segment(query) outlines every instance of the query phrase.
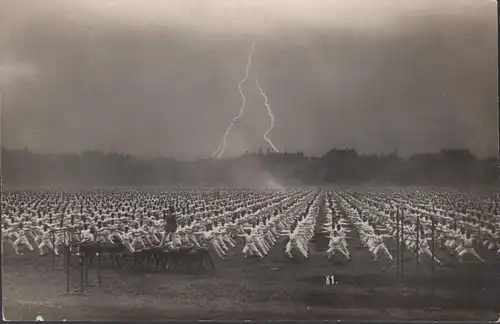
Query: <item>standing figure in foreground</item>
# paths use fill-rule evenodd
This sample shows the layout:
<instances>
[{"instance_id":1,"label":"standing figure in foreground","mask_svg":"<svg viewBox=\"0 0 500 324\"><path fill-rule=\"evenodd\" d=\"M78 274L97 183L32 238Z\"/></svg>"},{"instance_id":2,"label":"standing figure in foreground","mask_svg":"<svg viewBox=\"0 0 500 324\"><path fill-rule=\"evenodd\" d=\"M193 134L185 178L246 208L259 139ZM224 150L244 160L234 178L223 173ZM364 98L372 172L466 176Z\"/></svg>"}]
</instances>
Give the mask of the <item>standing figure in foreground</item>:
<instances>
[{"instance_id":1,"label":"standing figure in foreground","mask_svg":"<svg viewBox=\"0 0 500 324\"><path fill-rule=\"evenodd\" d=\"M393 257L388 250L384 242L383 241L384 238L390 237L390 235L379 235L375 234L373 235L368 235L372 240L374 247L372 254L373 259L376 261L378 260L378 255L379 251L382 251L391 261L395 261Z\"/></svg>"},{"instance_id":2,"label":"standing figure in foreground","mask_svg":"<svg viewBox=\"0 0 500 324\"><path fill-rule=\"evenodd\" d=\"M336 252L340 252L347 260L351 260L350 254L349 253L347 249L344 250L344 245L346 248L347 244L345 242L345 238L340 235L337 230L334 230L330 236L327 237L330 239L329 246L328 244L329 248L327 251L328 257L329 260L333 256L334 256Z\"/></svg>"},{"instance_id":3,"label":"standing figure in foreground","mask_svg":"<svg viewBox=\"0 0 500 324\"><path fill-rule=\"evenodd\" d=\"M23 226L23 222L19 223L17 231L17 238L13 243L16 247L17 251L19 251L19 246L20 244L25 246L31 251L35 250L34 249L29 242L26 235L26 230ZM23 254L21 253L17 252L21 255Z\"/></svg>"},{"instance_id":4,"label":"standing figure in foreground","mask_svg":"<svg viewBox=\"0 0 500 324\"><path fill-rule=\"evenodd\" d=\"M462 240L462 244L461 245L462 249L458 252L458 257L459 263L463 263L463 257L468 254L472 255L476 258L481 262L485 262L477 253L473 248L474 240L469 232L467 232L465 236Z\"/></svg>"}]
</instances>

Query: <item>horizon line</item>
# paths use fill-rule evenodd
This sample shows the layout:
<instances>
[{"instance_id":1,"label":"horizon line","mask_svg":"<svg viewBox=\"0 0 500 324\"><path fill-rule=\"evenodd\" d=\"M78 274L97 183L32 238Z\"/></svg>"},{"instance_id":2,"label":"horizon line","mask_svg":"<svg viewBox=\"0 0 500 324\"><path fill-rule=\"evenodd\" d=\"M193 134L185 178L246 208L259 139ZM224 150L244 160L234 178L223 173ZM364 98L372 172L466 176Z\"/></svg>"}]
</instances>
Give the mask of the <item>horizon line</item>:
<instances>
[{"instance_id":1,"label":"horizon line","mask_svg":"<svg viewBox=\"0 0 500 324\"><path fill-rule=\"evenodd\" d=\"M275 152L260 149L256 151L246 151L234 156L230 156L218 159L214 158L209 155L205 156L199 156L188 159L168 156L161 154L135 154L110 150L88 149L77 152L57 152L55 153L39 151L27 147L21 148L8 148L4 146L1 146L1 151L5 150L16 151L26 151L38 155L81 155L85 153L100 153L106 155L112 154L129 156L134 158L152 160L160 158L168 159L183 162L194 162L202 160L227 160L239 158L248 155L300 155L306 158L324 158L329 152L336 151L355 151L357 155L361 157L379 156L395 156L406 161L413 156L432 154L438 154L445 151L467 151L478 160L500 159L499 155L495 156L488 155L490 156L479 157L467 148L443 148L437 151L415 152L408 154L405 158L404 154L400 154L398 149L388 152L386 151L365 153L367 152L361 152L354 148L332 148L319 155L309 155L305 154L303 149L295 150L291 151Z\"/></svg>"}]
</instances>

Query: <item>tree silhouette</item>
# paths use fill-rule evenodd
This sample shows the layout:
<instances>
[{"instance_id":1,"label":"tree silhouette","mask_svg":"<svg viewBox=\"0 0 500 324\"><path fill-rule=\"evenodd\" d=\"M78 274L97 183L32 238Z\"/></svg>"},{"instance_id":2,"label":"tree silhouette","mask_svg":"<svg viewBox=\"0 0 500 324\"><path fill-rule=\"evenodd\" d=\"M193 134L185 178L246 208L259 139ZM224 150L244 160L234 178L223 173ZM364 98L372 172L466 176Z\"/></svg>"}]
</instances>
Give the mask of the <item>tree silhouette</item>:
<instances>
[{"instance_id":1,"label":"tree silhouette","mask_svg":"<svg viewBox=\"0 0 500 324\"><path fill-rule=\"evenodd\" d=\"M294 180L306 184L345 183L362 183L373 182L385 184L401 184L405 185L438 184L456 185L483 184L491 185L497 183L499 164L496 158L479 159L466 149L445 149L437 153L427 153L415 154L405 160L399 157L397 153L383 154L360 155L353 149L333 149L320 157L307 157L300 151L294 154L269 152L267 155L260 151L256 154L248 153L236 158L219 160L207 159L185 162L163 157L144 159L120 153L105 153L97 151L86 151L79 154L35 154L27 149L15 150L2 148L2 182L7 185L28 186L32 185L63 186L126 186L141 185L145 186L178 185L214 185L251 182L271 176L278 181Z\"/></svg>"}]
</instances>

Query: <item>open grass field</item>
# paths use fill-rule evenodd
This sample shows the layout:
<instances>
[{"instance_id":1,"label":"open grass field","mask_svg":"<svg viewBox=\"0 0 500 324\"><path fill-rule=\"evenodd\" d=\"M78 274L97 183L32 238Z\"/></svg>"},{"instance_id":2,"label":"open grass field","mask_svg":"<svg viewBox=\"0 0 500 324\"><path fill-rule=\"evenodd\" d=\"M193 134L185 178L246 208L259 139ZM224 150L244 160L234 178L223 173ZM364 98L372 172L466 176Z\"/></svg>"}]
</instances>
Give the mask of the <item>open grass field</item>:
<instances>
[{"instance_id":1,"label":"open grass field","mask_svg":"<svg viewBox=\"0 0 500 324\"><path fill-rule=\"evenodd\" d=\"M383 259L376 261L371 259L367 250L360 245L356 232L352 230L349 245L352 261L345 261L339 255L328 261L325 255L327 240L318 236L309 243L310 259L290 260L284 254L285 243L282 239L263 260L244 258L241 252L243 246L240 241L236 248L231 248L225 260L212 255L217 268L213 274L193 274L173 273L168 271L144 272L132 269L130 259L124 259L122 269L118 269L107 259L101 267L102 286L90 291L87 296L61 295L67 290L64 269L53 270L52 254L41 257L35 252L27 252L20 256L15 255L10 246L4 243L2 257L4 316L10 320L32 320L41 312L46 320L140 320L191 319L326 319L462 320L489 321L497 319L500 308L500 269L497 256L492 252L477 250L488 261L482 265L472 260L458 265L456 258L439 249L435 253L446 264L442 268L436 265L433 277L430 261L424 258L417 266L415 256L407 252L405 256L403 277L396 277L396 263ZM71 286L76 289L81 279L75 256L71 268ZM88 270L88 283L97 284L97 271L95 266ZM325 278L329 275L334 275L336 284L327 285ZM63 258L55 258L55 268L63 266ZM393 253L395 247L389 241L388 247Z\"/></svg>"}]
</instances>

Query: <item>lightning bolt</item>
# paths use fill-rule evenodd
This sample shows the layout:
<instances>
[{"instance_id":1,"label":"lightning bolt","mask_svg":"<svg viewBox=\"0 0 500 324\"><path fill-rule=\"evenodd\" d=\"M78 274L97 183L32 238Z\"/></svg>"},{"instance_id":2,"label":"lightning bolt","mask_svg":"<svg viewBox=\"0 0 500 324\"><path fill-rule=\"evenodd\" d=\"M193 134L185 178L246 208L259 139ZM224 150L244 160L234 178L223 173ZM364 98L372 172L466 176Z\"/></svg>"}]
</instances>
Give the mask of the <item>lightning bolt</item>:
<instances>
[{"instance_id":1,"label":"lightning bolt","mask_svg":"<svg viewBox=\"0 0 500 324\"><path fill-rule=\"evenodd\" d=\"M265 101L264 103L268 111L269 116L271 120L271 124L270 126L264 134L264 139L266 140L276 153L279 153L279 151L268 137L268 135L274 127L274 125L275 119L273 114L271 108L268 103L268 98L265 94L261 87L257 78L256 78L255 82L262 96L264 97Z\"/></svg>"},{"instance_id":2,"label":"lightning bolt","mask_svg":"<svg viewBox=\"0 0 500 324\"><path fill-rule=\"evenodd\" d=\"M238 82L238 87L240 94L242 98L242 104L240 108L239 113L236 117L234 117L229 126L226 130L224 134L223 138L217 149L212 153L212 157L217 156L219 159L224 153L227 142L227 137L234 124L238 119L242 117L244 111L246 99L243 92L241 87L243 83L247 80L249 73L249 69L251 65L252 61L251 60L255 45L255 42L253 42L250 49L248 56L248 60L245 71L245 77Z\"/></svg>"}]
</instances>

